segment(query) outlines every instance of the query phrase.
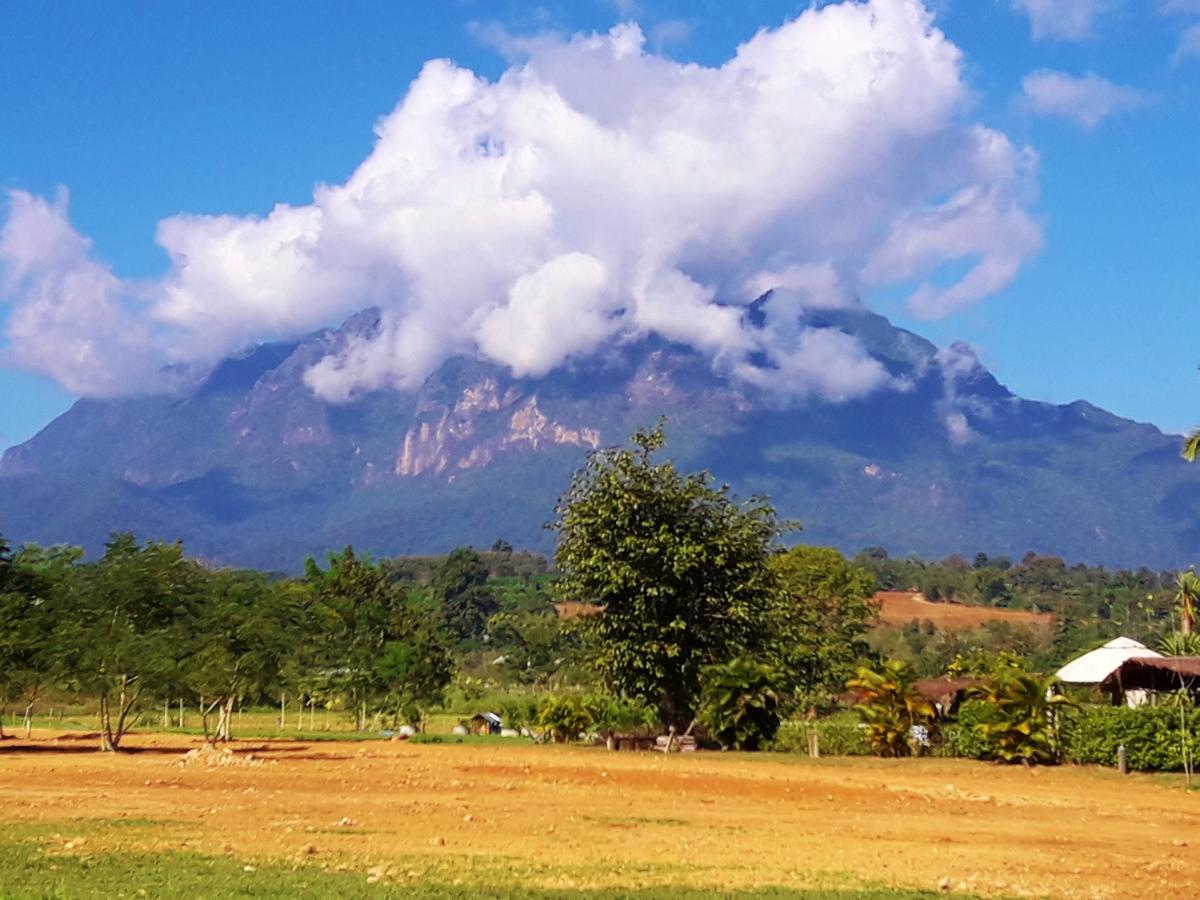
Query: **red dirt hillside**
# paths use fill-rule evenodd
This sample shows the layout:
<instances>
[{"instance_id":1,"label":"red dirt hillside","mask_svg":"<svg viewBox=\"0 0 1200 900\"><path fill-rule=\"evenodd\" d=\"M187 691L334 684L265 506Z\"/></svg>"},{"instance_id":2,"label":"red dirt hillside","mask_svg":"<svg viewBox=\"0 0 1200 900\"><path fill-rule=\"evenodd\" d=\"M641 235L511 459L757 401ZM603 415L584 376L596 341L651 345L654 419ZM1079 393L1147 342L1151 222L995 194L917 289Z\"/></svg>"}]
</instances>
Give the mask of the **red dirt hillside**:
<instances>
[{"instance_id":1,"label":"red dirt hillside","mask_svg":"<svg viewBox=\"0 0 1200 900\"><path fill-rule=\"evenodd\" d=\"M981 606L972 606L951 602L930 602L919 591L878 591L873 598L879 608L881 624L901 626L915 620L921 621L930 620L939 630L956 631L968 630L979 627L989 621L1007 622L1014 625L1039 627L1048 629L1053 626L1054 616L1049 613L1040 613L1022 610L1012 610Z\"/></svg>"}]
</instances>

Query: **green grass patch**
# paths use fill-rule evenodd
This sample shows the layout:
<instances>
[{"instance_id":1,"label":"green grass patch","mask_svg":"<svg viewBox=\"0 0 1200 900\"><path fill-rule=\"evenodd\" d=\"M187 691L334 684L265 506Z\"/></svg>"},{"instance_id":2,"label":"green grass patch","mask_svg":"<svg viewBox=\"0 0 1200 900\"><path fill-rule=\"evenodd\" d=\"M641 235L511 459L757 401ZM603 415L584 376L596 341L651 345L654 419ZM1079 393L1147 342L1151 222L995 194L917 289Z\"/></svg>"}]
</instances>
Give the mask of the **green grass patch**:
<instances>
[{"instance_id":1,"label":"green grass patch","mask_svg":"<svg viewBox=\"0 0 1200 900\"><path fill-rule=\"evenodd\" d=\"M298 868L285 865L251 863L225 856L215 857L177 851L155 853L77 848L67 851L49 827L17 827L19 839L0 842L0 898L80 898L150 897L295 898L474 898L624 897L639 900L697 900L712 897L745 898L803 898L807 900L903 900L932 897L937 893L866 887L796 889L779 886L745 891L722 891L709 888L671 886L670 878L685 871L682 866L628 867L630 887L595 889L582 887L598 869L584 867L568 870L533 865L498 858L448 857L432 861L421 857L392 863L379 880L369 881L367 871L324 870L311 863ZM53 831L65 831L60 823ZM139 824L154 825L150 819Z\"/></svg>"}]
</instances>

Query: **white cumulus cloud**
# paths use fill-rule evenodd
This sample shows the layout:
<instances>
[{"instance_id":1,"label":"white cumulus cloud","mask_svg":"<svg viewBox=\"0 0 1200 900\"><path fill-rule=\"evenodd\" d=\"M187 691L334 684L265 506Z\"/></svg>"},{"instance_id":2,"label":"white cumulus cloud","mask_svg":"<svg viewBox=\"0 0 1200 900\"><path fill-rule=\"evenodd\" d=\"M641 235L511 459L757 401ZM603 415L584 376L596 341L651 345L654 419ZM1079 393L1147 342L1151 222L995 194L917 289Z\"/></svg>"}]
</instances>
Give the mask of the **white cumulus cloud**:
<instances>
[{"instance_id":1,"label":"white cumulus cloud","mask_svg":"<svg viewBox=\"0 0 1200 900\"><path fill-rule=\"evenodd\" d=\"M61 190L52 202L18 190L10 193L8 218L0 232L0 297L16 297L4 330L9 346L0 350L0 362L53 378L67 390L79 395L113 395L139 385L142 392L169 391L175 384L171 374L158 372L160 364L152 349L157 339L130 286L122 283L108 268L92 258L90 242L72 229L67 219L68 192Z\"/></svg>"},{"instance_id":2,"label":"white cumulus cloud","mask_svg":"<svg viewBox=\"0 0 1200 900\"><path fill-rule=\"evenodd\" d=\"M494 82L443 59L427 62L396 108L378 122L375 147L345 183L318 186L309 205L280 205L263 216L180 215L160 222L156 238L170 259L169 272L155 283L131 285L113 274L70 227L65 203L14 194L0 252L4 298L12 307L8 335L16 360L86 395L145 391L148 370L198 370L251 341L296 337L373 305L381 310L380 327L309 370L308 384L327 400L343 400L376 388L413 389L452 355L475 354L504 365L518 376L538 376L611 342L654 333L705 352L723 371L786 394L849 397L880 387L888 378L856 340L840 332L803 327L799 309L853 303L873 288L908 286L915 313L942 316L1004 289L1041 241L1029 213L1036 160L1001 134L973 120L962 56L918 0L829 3L752 37L719 68L676 62L649 51L639 26L626 22L603 34L535 38L514 43L518 59ZM795 321L757 323L744 306L769 288L782 288L774 308L795 307Z\"/></svg>"},{"instance_id":3,"label":"white cumulus cloud","mask_svg":"<svg viewBox=\"0 0 1200 900\"><path fill-rule=\"evenodd\" d=\"M1151 100L1148 95L1136 89L1115 84L1093 73L1078 77L1054 70L1040 70L1027 75L1022 82L1023 97L1030 109L1039 114L1067 118L1087 128L1092 128L1114 113L1143 106Z\"/></svg>"}]
</instances>

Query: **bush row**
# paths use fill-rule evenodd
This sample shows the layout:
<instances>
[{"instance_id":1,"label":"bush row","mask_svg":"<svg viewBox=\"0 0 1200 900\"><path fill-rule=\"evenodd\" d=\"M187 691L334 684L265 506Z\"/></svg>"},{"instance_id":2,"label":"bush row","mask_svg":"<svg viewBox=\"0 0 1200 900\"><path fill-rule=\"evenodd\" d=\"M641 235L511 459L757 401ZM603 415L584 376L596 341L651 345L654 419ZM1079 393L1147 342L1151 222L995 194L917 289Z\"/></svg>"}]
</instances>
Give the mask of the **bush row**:
<instances>
[{"instance_id":1,"label":"bush row","mask_svg":"<svg viewBox=\"0 0 1200 900\"><path fill-rule=\"evenodd\" d=\"M1118 746L1125 745L1129 769L1141 771L1174 771L1183 769L1183 740L1186 735L1193 756L1200 747L1200 710L1192 709L1184 712L1182 722L1179 707L1163 706L1136 708L1105 706L1088 706L1075 711L1066 718L1062 731L1062 742L1065 761L1115 766L1117 762ZM1186 733L1180 728L1186 722Z\"/></svg>"},{"instance_id":2,"label":"bush row","mask_svg":"<svg viewBox=\"0 0 1200 900\"><path fill-rule=\"evenodd\" d=\"M1183 738L1179 708L1170 706L1142 707L1086 706L1062 714L1059 737L1063 760L1070 763L1117 766L1118 745L1125 745L1128 768L1137 771L1177 771L1183 768ZM791 721L781 726L773 748L783 752L808 753L807 734L812 729L818 730L822 755L870 755L858 716L848 710L814 721ZM979 726L995 720L996 708L984 700L969 700L960 705L956 720L942 724L939 741L932 748L935 756L986 760L997 758L996 748L983 734ZM1200 755L1200 710L1185 711L1184 718L1192 756Z\"/></svg>"}]
</instances>

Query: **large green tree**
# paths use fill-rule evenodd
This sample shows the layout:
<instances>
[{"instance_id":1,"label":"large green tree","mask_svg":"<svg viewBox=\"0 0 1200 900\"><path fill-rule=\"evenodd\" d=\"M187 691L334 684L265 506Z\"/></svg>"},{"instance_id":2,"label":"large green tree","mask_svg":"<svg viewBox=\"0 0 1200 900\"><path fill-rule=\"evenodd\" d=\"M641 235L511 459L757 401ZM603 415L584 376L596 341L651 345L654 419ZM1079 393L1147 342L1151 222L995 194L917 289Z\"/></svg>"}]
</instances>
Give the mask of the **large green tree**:
<instances>
[{"instance_id":1,"label":"large green tree","mask_svg":"<svg viewBox=\"0 0 1200 900\"><path fill-rule=\"evenodd\" d=\"M406 587L391 578L385 567L358 555L348 546L341 554L331 555L324 571L310 558L306 566L306 579L329 618L323 658L314 664L329 676L325 679L343 692L355 710L357 729L365 729L368 708L389 712L433 696L450 678L445 648L437 636L430 613L410 603Z\"/></svg>"},{"instance_id":2,"label":"large green tree","mask_svg":"<svg viewBox=\"0 0 1200 900\"><path fill-rule=\"evenodd\" d=\"M20 700L25 708L25 721L28 730L31 710L41 690L52 678L55 672L54 617L51 604L52 592L70 573L71 566L80 556L76 548L54 548L47 550L30 545L13 554L6 541L0 535L0 700ZM0 724L0 739L4 736Z\"/></svg>"},{"instance_id":3,"label":"large green tree","mask_svg":"<svg viewBox=\"0 0 1200 900\"><path fill-rule=\"evenodd\" d=\"M489 617L498 611L499 605L488 583L489 579L488 570L479 554L469 546L453 550L439 565L432 579L431 588L435 599L441 604L446 627L449 633L461 641L478 640L484 636Z\"/></svg>"},{"instance_id":4,"label":"large green tree","mask_svg":"<svg viewBox=\"0 0 1200 900\"><path fill-rule=\"evenodd\" d=\"M141 547L131 534L114 534L105 551L98 563L81 567L54 599L53 612L57 619L55 637L57 661L68 686L98 700L101 750L116 750L130 727L137 721L141 701L148 696L176 691L182 688L182 664L189 652L188 634L204 588L204 571L195 561L184 558L181 545L150 542Z\"/></svg>"},{"instance_id":5,"label":"large green tree","mask_svg":"<svg viewBox=\"0 0 1200 900\"><path fill-rule=\"evenodd\" d=\"M771 568L779 586L778 601L773 612L771 654L776 667L782 675L782 686L789 689L795 702L809 706L819 706L841 690L867 652L866 636L870 623L876 612L871 603L876 581L871 573L849 562L836 549L799 545L771 559Z\"/></svg>"},{"instance_id":6,"label":"large green tree","mask_svg":"<svg viewBox=\"0 0 1200 900\"><path fill-rule=\"evenodd\" d=\"M234 705L246 699L258 700L298 680L300 667L313 658L312 641L317 635L310 591L305 584L289 581L272 583L259 573L231 570L211 575L189 628L192 651L183 665L183 681L195 697L203 698L202 717L207 741L230 740ZM215 728L208 728L212 713L218 714Z\"/></svg>"},{"instance_id":7,"label":"large green tree","mask_svg":"<svg viewBox=\"0 0 1200 900\"><path fill-rule=\"evenodd\" d=\"M604 610L589 621L593 660L608 688L618 695L637 699L657 709L664 723L685 727L694 717L704 668L764 648L775 589L769 561L780 526L773 509L763 497L739 503L727 486L715 486L709 473L681 474L671 462L657 462L654 455L666 445L662 426L634 433L632 447L596 451L576 474L556 508L558 587L564 597L598 603Z\"/></svg>"}]
</instances>

